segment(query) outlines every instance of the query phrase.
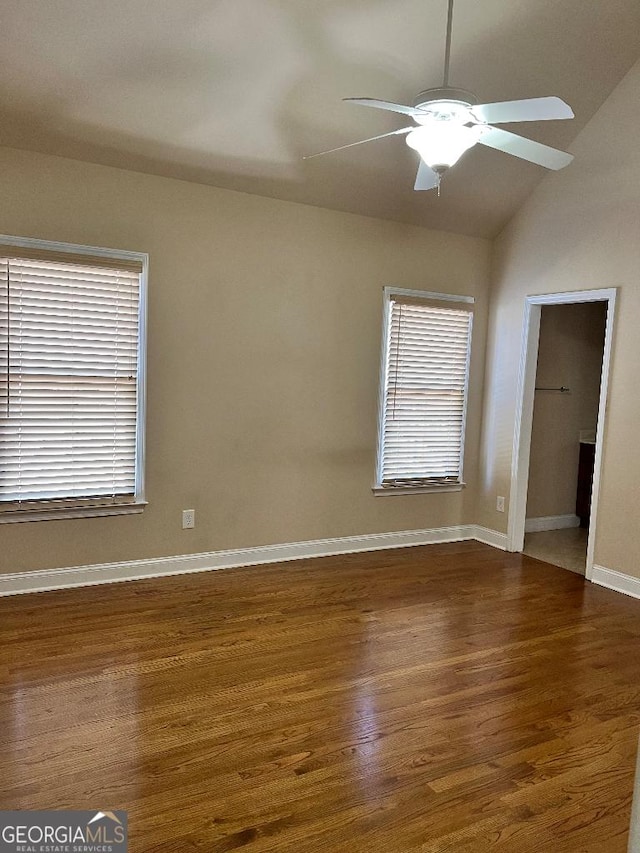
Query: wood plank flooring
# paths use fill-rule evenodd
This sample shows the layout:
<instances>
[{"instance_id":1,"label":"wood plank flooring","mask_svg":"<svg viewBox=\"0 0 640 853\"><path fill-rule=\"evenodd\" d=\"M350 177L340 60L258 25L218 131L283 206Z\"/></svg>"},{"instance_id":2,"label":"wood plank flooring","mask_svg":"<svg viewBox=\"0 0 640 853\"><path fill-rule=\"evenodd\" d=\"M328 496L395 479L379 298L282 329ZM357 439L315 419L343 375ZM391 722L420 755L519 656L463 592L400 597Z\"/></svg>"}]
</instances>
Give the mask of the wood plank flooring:
<instances>
[{"instance_id":1,"label":"wood plank flooring","mask_svg":"<svg viewBox=\"0 0 640 853\"><path fill-rule=\"evenodd\" d=\"M640 716L640 602L586 583L579 575L472 542L380 552L0 599L0 808L127 809L132 853L247 852L322 853L539 853L625 853Z\"/></svg>"}]
</instances>

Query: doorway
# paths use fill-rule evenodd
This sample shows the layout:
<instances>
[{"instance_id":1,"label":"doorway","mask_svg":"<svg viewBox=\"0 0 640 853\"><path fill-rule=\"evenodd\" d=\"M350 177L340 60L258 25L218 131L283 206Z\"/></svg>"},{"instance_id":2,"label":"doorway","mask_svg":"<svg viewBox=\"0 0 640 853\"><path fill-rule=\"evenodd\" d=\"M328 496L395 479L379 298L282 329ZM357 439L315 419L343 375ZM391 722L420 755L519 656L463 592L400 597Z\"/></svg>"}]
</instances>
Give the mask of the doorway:
<instances>
[{"instance_id":1,"label":"doorway","mask_svg":"<svg viewBox=\"0 0 640 853\"><path fill-rule=\"evenodd\" d=\"M531 440L524 548L525 554L583 575L585 571L595 444L607 309L606 301L542 305L541 314Z\"/></svg>"},{"instance_id":2,"label":"doorway","mask_svg":"<svg viewBox=\"0 0 640 853\"><path fill-rule=\"evenodd\" d=\"M592 576L600 476L616 289L551 294L526 298L523 328L523 343L518 385L508 536L508 550L526 552L545 560L584 573L588 580ZM582 475L583 497L586 493L584 476L591 476L591 503L580 505L578 475ZM580 332L591 327L590 342L580 340ZM554 341L562 344L563 353L553 352ZM600 361L600 376L593 377L594 367ZM557 314L551 313L556 306L562 310ZM600 338L599 352L593 345ZM577 309L573 317L569 313L573 307Z\"/></svg>"}]
</instances>

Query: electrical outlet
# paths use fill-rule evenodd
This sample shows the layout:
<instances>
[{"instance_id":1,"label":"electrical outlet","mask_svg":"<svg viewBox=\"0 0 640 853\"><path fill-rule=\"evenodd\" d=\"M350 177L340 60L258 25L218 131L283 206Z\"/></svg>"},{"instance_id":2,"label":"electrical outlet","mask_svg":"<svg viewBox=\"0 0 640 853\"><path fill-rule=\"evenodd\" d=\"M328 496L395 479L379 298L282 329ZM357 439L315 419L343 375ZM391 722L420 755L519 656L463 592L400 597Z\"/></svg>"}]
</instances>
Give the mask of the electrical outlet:
<instances>
[{"instance_id":1,"label":"electrical outlet","mask_svg":"<svg viewBox=\"0 0 640 853\"><path fill-rule=\"evenodd\" d=\"M191 529L195 527L195 509L187 509L182 511L182 529Z\"/></svg>"},{"instance_id":2,"label":"electrical outlet","mask_svg":"<svg viewBox=\"0 0 640 853\"><path fill-rule=\"evenodd\" d=\"M499 512L505 512L505 497L503 496L497 496L496 503L496 510Z\"/></svg>"}]
</instances>

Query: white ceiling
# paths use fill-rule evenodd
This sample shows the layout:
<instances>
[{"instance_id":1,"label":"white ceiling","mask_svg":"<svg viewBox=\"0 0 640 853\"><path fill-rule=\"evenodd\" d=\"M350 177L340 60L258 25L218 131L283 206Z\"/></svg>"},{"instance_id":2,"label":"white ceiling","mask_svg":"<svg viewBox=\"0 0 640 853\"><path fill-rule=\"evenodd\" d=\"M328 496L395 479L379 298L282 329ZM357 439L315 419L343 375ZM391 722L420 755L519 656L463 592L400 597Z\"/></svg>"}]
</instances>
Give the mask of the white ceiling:
<instances>
[{"instance_id":1,"label":"white ceiling","mask_svg":"<svg viewBox=\"0 0 640 853\"><path fill-rule=\"evenodd\" d=\"M409 104L420 90L441 84L447 0L0 0L0 144L48 152L265 195L480 236L495 235L546 172L541 168L477 145L445 178L439 200L434 192L413 193L417 154L399 136L305 162L301 156L408 125L405 117L342 103L342 97L374 97ZM473 90L482 102L558 94L574 108L576 120L509 126L512 130L561 148L566 148L640 55L640 3L636 0L455 0L450 84Z\"/></svg>"}]
</instances>

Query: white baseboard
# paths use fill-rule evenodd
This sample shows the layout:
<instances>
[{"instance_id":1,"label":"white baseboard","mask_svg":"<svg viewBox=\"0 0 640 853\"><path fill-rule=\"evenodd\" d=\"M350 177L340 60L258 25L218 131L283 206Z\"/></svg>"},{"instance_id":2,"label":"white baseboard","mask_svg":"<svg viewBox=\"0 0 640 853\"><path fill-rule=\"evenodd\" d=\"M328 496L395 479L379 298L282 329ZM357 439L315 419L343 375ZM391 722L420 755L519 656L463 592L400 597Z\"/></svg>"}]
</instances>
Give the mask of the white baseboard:
<instances>
[{"instance_id":1,"label":"white baseboard","mask_svg":"<svg viewBox=\"0 0 640 853\"><path fill-rule=\"evenodd\" d=\"M497 531L480 526L475 525L473 538L482 543L492 546L501 550L507 550L507 534L501 533Z\"/></svg>"},{"instance_id":2,"label":"white baseboard","mask_svg":"<svg viewBox=\"0 0 640 853\"><path fill-rule=\"evenodd\" d=\"M591 579L594 583L618 592L640 599L640 578L638 578L622 573L594 564Z\"/></svg>"},{"instance_id":3,"label":"white baseboard","mask_svg":"<svg viewBox=\"0 0 640 853\"><path fill-rule=\"evenodd\" d=\"M580 518L574 514L563 515L532 518L527 518L525 524L525 533L530 532L537 532L580 527Z\"/></svg>"},{"instance_id":4,"label":"white baseboard","mask_svg":"<svg viewBox=\"0 0 640 853\"><path fill-rule=\"evenodd\" d=\"M475 540L502 550L507 550L507 535L478 525L459 525L450 527L421 530L415 530L328 539L142 560L126 562L110 563L0 575L0 596L61 589L207 571L369 551ZM640 579L594 564L592 582L613 590L640 599Z\"/></svg>"},{"instance_id":5,"label":"white baseboard","mask_svg":"<svg viewBox=\"0 0 640 853\"><path fill-rule=\"evenodd\" d=\"M470 540L476 538L476 527L472 525L460 525L454 527L375 534L285 544L116 563L110 563L0 575L0 596L67 588L230 568L360 552Z\"/></svg>"}]
</instances>

